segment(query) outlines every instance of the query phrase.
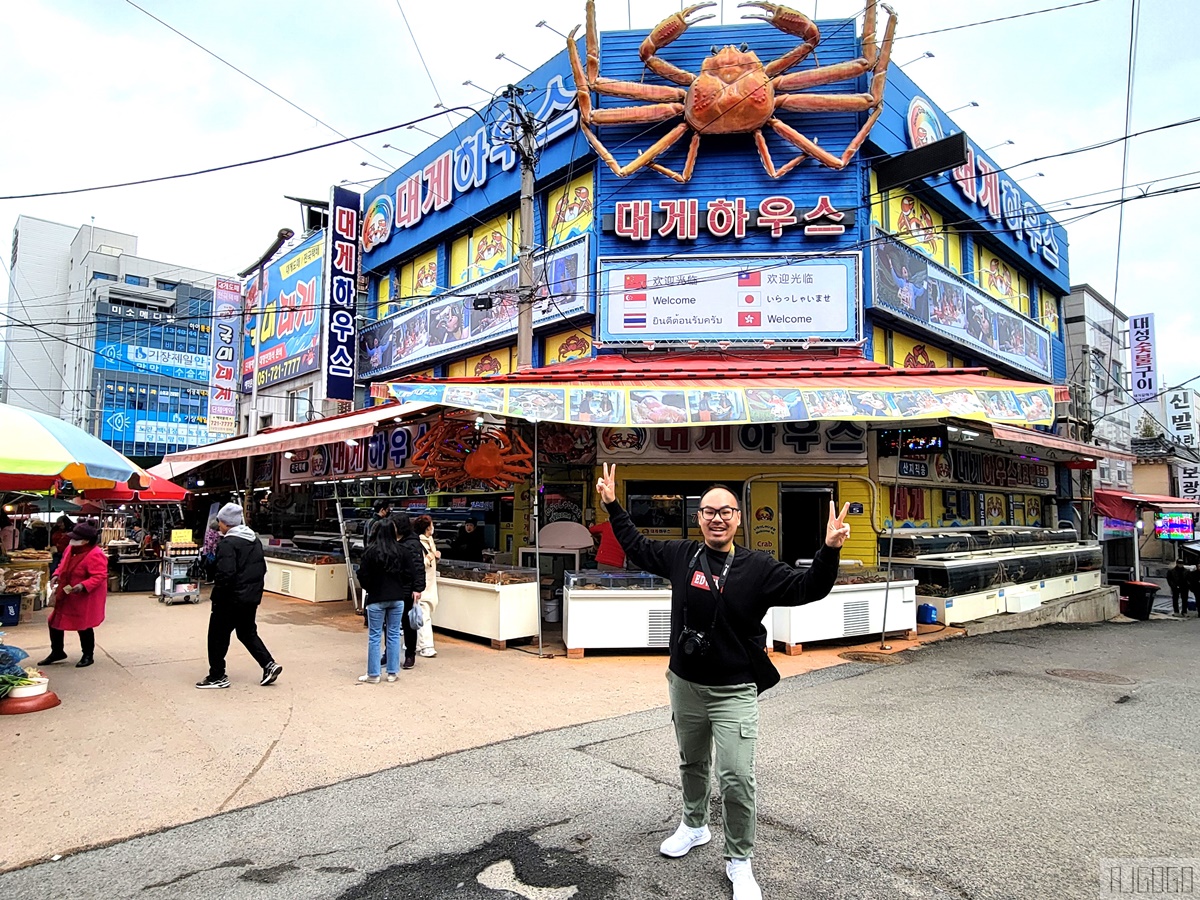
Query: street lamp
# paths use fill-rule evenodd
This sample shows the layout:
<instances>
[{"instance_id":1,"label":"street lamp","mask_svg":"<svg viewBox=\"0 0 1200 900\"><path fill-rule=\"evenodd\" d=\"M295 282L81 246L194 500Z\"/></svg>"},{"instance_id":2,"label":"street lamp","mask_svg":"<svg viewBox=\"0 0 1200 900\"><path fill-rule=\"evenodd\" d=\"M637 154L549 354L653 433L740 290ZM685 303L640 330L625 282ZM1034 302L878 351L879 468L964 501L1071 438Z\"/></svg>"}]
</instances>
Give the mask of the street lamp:
<instances>
[{"instance_id":1,"label":"street lamp","mask_svg":"<svg viewBox=\"0 0 1200 900\"><path fill-rule=\"evenodd\" d=\"M507 61L513 64L531 74L533 70L507 56L505 53L501 52L494 59Z\"/></svg>"},{"instance_id":2,"label":"street lamp","mask_svg":"<svg viewBox=\"0 0 1200 900\"><path fill-rule=\"evenodd\" d=\"M1036 178L1045 177L1045 172L1038 172L1023 177L1014 179L1014 181L1018 181L1029 180Z\"/></svg>"},{"instance_id":3,"label":"street lamp","mask_svg":"<svg viewBox=\"0 0 1200 900\"><path fill-rule=\"evenodd\" d=\"M366 167L370 167L390 174L389 170L383 167L370 163L366 161L361 161L360 166Z\"/></svg>"},{"instance_id":4,"label":"street lamp","mask_svg":"<svg viewBox=\"0 0 1200 900\"><path fill-rule=\"evenodd\" d=\"M469 79L461 83L465 86L471 86L477 89L491 97L493 96L492 92L491 92L475 83Z\"/></svg>"},{"instance_id":5,"label":"street lamp","mask_svg":"<svg viewBox=\"0 0 1200 900\"><path fill-rule=\"evenodd\" d=\"M407 128L409 130L415 130L419 131L436 139L439 139L439 136L431 132L416 125L408 125Z\"/></svg>"},{"instance_id":6,"label":"street lamp","mask_svg":"<svg viewBox=\"0 0 1200 900\"><path fill-rule=\"evenodd\" d=\"M568 36L549 25L544 19L536 23L535 27L540 28L546 28L563 38L568 40Z\"/></svg>"},{"instance_id":7,"label":"street lamp","mask_svg":"<svg viewBox=\"0 0 1200 900\"><path fill-rule=\"evenodd\" d=\"M964 109L969 108L977 108L980 104L974 100L954 108L946 111L947 115L948 114Z\"/></svg>"},{"instance_id":8,"label":"street lamp","mask_svg":"<svg viewBox=\"0 0 1200 900\"><path fill-rule=\"evenodd\" d=\"M983 148L983 152L987 152L1003 146L1010 146L1015 144L1015 141L1011 140L1006 140L986 148Z\"/></svg>"},{"instance_id":9,"label":"street lamp","mask_svg":"<svg viewBox=\"0 0 1200 900\"><path fill-rule=\"evenodd\" d=\"M905 63L900 65L901 68L927 58L934 58L935 54L929 51L926 51L919 56Z\"/></svg>"}]
</instances>

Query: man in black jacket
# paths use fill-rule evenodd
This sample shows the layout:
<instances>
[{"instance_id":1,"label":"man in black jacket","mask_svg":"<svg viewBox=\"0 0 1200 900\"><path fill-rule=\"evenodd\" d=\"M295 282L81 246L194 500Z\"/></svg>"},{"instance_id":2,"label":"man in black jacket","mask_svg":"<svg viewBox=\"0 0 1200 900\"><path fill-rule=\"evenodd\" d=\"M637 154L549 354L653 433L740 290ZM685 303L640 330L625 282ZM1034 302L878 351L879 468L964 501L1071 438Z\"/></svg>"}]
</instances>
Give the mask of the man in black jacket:
<instances>
[{"instance_id":1,"label":"man in black jacket","mask_svg":"<svg viewBox=\"0 0 1200 900\"><path fill-rule=\"evenodd\" d=\"M232 634L235 630L239 639L263 669L260 685L273 684L282 671L259 637L255 619L264 589L266 566L262 545L255 533L244 524L242 507L228 502L217 514L218 530L223 534L216 547L214 585L211 596L211 608L208 637L209 674L195 686L201 689L229 688L225 660Z\"/></svg>"},{"instance_id":2,"label":"man in black jacket","mask_svg":"<svg viewBox=\"0 0 1200 900\"><path fill-rule=\"evenodd\" d=\"M701 498L697 518L704 541L651 541L639 532L615 496L615 467L606 465L596 487L608 512L614 533L632 562L651 573L670 579L672 586L671 638L668 677L672 715L679 749L684 811L680 827L660 845L660 853L675 858L712 839L707 825L713 742L722 796L727 878L732 882L734 900L761 900L762 895L751 869L756 823L754 761L758 728L757 694L779 680L765 652L765 629L761 622L771 606L793 606L820 600L830 592L837 575L840 550L850 532L845 504L840 515L831 501L826 538L808 570L802 573L767 554L733 544L742 515L736 495L723 486L713 486Z\"/></svg>"},{"instance_id":3,"label":"man in black jacket","mask_svg":"<svg viewBox=\"0 0 1200 900\"><path fill-rule=\"evenodd\" d=\"M1189 569L1178 560L1175 564L1167 573L1166 580L1171 590L1173 607L1173 612L1180 617L1185 617L1187 612L1190 574Z\"/></svg>"}]
</instances>

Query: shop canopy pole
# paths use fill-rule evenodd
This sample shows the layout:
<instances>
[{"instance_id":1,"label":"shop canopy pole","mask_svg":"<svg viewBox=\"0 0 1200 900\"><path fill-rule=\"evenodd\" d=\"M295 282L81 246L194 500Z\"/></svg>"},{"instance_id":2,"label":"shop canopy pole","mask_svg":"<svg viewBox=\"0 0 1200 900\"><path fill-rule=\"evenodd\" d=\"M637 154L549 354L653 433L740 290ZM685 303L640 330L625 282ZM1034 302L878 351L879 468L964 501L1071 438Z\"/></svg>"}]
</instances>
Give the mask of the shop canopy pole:
<instances>
[{"instance_id":1,"label":"shop canopy pole","mask_svg":"<svg viewBox=\"0 0 1200 900\"><path fill-rule=\"evenodd\" d=\"M898 437L896 475L894 483L890 508L890 519L888 557L886 568L883 604L881 637L880 650L890 650L891 646L886 644L886 626L889 596L892 577L892 564L896 518L896 509L898 496L900 473L901 468L900 463L903 451L903 439L904 429L900 429Z\"/></svg>"},{"instance_id":2,"label":"shop canopy pole","mask_svg":"<svg viewBox=\"0 0 1200 900\"><path fill-rule=\"evenodd\" d=\"M333 480L332 485L342 546L344 555L350 595L356 612L360 611L359 599L355 584L355 578L351 558L348 539L338 489L338 480Z\"/></svg>"},{"instance_id":3,"label":"shop canopy pole","mask_svg":"<svg viewBox=\"0 0 1200 900\"><path fill-rule=\"evenodd\" d=\"M535 568L537 572L537 602L539 658L543 658L543 638L541 584L540 551L540 491L538 451L538 419L533 417L534 435L533 458L534 467L533 482L532 526L534 540L535 558Z\"/></svg>"}]
</instances>

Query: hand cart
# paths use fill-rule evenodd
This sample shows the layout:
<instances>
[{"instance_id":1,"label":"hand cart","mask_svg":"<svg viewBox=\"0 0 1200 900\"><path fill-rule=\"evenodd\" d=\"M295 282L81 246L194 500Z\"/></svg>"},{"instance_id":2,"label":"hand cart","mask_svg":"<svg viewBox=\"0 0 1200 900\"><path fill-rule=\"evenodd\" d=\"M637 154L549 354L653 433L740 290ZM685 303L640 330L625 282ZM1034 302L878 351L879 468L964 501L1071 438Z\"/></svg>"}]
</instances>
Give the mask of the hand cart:
<instances>
[{"instance_id":1,"label":"hand cart","mask_svg":"<svg viewBox=\"0 0 1200 900\"><path fill-rule=\"evenodd\" d=\"M199 561L199 548L193 543L166 543L161 560L157 596L159 601L168 605L179 603L201 603L200 591L201 582L196 573Z\"/></svg>"}]
</instances>

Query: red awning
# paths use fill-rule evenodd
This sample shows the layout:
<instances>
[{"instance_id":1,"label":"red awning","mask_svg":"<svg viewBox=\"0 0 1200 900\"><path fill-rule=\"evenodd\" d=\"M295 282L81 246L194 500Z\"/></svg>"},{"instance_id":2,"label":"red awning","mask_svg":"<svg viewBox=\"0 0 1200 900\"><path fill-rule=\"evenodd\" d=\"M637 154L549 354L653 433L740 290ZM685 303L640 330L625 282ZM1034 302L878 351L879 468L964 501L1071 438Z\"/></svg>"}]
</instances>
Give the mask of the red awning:
<instances>
[{"instance_id":1,"label":"red awning","mask_svg":"<svg viewBox=\"0 0 1200 900\"><path fill-rule=\"evenodd\" d=\"M1162 495L1132 494L1120 491L1096 490L1093 496L1095 511L1100 515L1128 522L1136 521L1143 510L1162 512L1200 512L1200 502L1183 498Z\"/></svg>"},{"instance_id":2,"label":"red awning","mask_svg":"<svg viewBox=\"0 0 1200 900\"><path fill-rule=\"evenodd\" d=\"M1006 441L1025 444L1068 452L1088 459L1117 459L1135 463L1137 457L1131 453L1097 446L1020 427L994 424L992 430L994 437Z\"/></svg>"},{"instance_id":3,"label":"red awning","mask_svg":"<svg viewBox=\"0 0 1200 900\"><path fill-rule=\"evenodd\" d=\"M89 489L82 492L88 500L97 500L140 503L180 503L186 500L189 491L165 479L151 474L149 487L145 489L131 490L122 486L106 489Z\"/></svg>"}]
</instances>

